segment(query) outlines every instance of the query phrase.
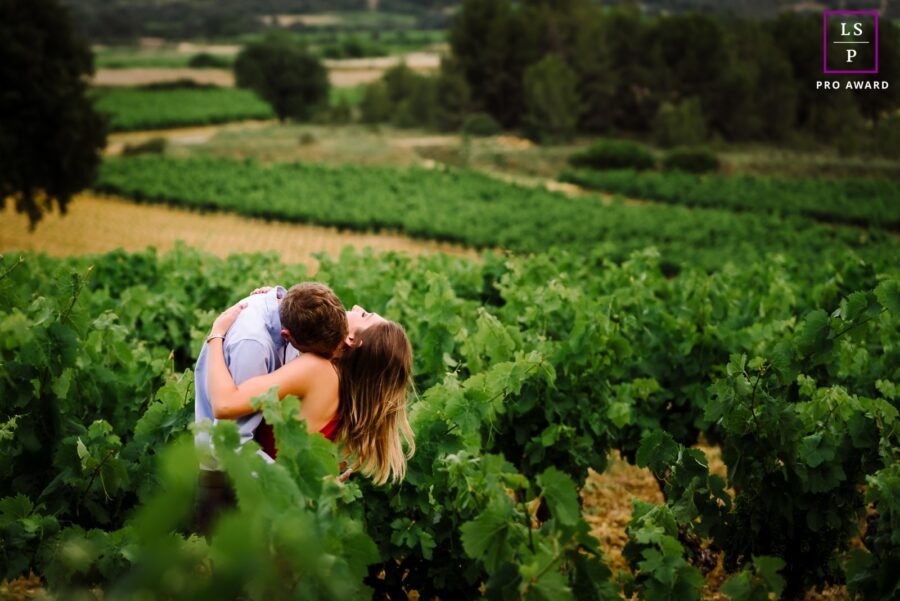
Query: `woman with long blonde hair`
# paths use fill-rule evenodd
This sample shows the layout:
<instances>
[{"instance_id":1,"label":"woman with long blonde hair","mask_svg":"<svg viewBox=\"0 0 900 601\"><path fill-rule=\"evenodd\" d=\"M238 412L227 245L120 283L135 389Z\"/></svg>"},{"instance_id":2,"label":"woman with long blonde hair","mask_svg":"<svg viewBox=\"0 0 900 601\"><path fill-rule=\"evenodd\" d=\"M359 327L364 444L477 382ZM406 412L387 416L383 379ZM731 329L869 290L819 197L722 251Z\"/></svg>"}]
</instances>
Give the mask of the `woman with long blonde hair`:
<instances>
[{"instance_id":1,"label":"woman with long blonde hair","mask_svg":"<svg viewBox=\"0 0 900 601\"><path fill-rule=\"evenodd\" d=\"M347 314L349 336L330 358L307 352L268 374L252 378L236 386L227 366L220 336L210 336L208 388L212 408L217 419L232 419L254 412L249 400L277 386L279 399L292 394L301 399L300 419L306 419L308 431L319 432L342 446L353 470L362 472L377 484L402 480L406 472L406 462L415 450L414 436L407 418L406 402L412 379L412 349L403 327L355 305ZM243 308L239 303L226 311L215 321L212 331L226 333Z\"/></svg>"}]
</instances>

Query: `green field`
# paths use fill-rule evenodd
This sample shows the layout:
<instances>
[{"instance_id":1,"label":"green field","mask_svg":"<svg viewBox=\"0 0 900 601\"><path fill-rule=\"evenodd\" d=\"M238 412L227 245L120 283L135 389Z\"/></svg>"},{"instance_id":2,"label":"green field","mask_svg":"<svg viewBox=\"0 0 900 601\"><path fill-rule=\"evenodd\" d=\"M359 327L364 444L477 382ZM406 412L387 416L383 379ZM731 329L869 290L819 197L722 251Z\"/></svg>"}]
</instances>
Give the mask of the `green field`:
<instances>
[{"instance_id":1,"label":"green field","mask_svg":"<svg viewBox=\"0 0 900 601\"><path fill-rule=\"evenodd\" d=\"M155 90L135 88L107 88L94 91L97 109L111 115L110 124L112 131L124 131L210 124L251 119L274 119L274 113L268 104L261 100L251 91L232 88L186 88Z\"/></svg>"},{"instance_id":2,"label":"green field","mask_svg":"<svg viewBox=\"0 0 900 601\"><path fill-rule=\"evenodd\" d=\"M274 119L275 115L270 106L250 90L230 88L194 88L153 89L139 88L110 88L94 89L97 109L110 115L110 126L113 131L130 131L223 123L253 119ZM355 107L362 99L364 89L359 86L343 88L329 88L329 102L332 107Z\"/></svg>"},{"instance_id":3,"label":"green field","mask_svg":"<svg viewBox=\"0 0 900 601\"><path fill-rule=\"evenodd\" d=\"M825 221L876 226L900 230L900 183L887 180L859 179L807 179L766 176L700 175L678 172L661 173L626 170L597 171L591 170L566 170L559 179L588 188L635 198L680 205L774 214L799 215Z\"/></svg>"},{"instance_id":4,"label":"green field","mask_svg":"<svg viewBox=\"0 0 900 601\"><path fill-rule=\"evenodd\" d=\"M900 259L900 242L880 230L865 231L849 227L820 225L810 219L711 209L692 209L665 205L635 206L617 203L608 206L593 198L572 199L560 194L508 184L471 171L380 168L328 167L305 164L276 164L264 167L253 160L143 158L106 160L95 188L139 200L168 203L205 210L228 210L255 217L322 224L360 230L398 230L414 236L456 242L480 248L501 247L518 252L539 252L555 246L586 252L602 246L614 257L623 258L631 251L653 245L660 249L664 259L673 269L693 263L713 270L728 261L742 263L760 260L770 253L784 253L800 265L826 262L853 250L869 260L889 263Z\"/></svg>"}]
</instances>

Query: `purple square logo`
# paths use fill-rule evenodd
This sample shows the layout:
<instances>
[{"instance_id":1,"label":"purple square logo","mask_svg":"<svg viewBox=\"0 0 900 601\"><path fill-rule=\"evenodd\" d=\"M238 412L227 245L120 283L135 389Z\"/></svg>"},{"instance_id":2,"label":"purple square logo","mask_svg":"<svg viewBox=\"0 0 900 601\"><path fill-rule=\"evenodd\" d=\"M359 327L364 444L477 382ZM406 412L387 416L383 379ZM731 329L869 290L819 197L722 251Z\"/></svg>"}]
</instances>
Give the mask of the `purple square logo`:
<instances>
[{"instance_id":1,"label":"purple square logo","mask_svg":"<svg viewBox=\"0 0 900 601\"><path fill-rule=\"evenodd\" d=\"M878 74L878 11L872 10L844 11L837 10L823 12L823 73L828 74Z\"/></svg>"}]
</instances>

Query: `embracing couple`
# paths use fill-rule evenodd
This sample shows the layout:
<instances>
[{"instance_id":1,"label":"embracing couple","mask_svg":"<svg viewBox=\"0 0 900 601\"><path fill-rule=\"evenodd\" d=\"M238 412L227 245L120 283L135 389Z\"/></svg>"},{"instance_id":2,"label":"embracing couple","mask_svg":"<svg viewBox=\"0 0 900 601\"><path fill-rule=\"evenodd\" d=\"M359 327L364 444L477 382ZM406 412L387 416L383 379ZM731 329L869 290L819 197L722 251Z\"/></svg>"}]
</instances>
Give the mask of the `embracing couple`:
<instances>
[{"instance_id":1,"label":"embracing couple","mask_svg":"<svg viewBox=\"0 0 900 601\"><path fill-rule=\"evenodd\" d=\"M318 432L341 446L351 465L350 470L362 472L379 484L404 478L407 458L414 450L414 438L406 414L407 390L411 383L412 350L402 326L356 305L348 312L331 289L320 283L303 283L286 290L280 287L258 289L217 318L199 356L195 371L195 421L232 419L237 421L242 443L255 439L268 462L277 458L277 440L259 412L254 412L250 400L277 386L279 399L291 394L301 399L300 414L310 432ZM212 465L204 465L201 474L196 521L199 531L206 533L220 508L234 505L234 494L223 474ZM209 433L197 432L197 445L210 448ZM409 451L403 452L404 439Z\"/></svg>"}]
</instances>

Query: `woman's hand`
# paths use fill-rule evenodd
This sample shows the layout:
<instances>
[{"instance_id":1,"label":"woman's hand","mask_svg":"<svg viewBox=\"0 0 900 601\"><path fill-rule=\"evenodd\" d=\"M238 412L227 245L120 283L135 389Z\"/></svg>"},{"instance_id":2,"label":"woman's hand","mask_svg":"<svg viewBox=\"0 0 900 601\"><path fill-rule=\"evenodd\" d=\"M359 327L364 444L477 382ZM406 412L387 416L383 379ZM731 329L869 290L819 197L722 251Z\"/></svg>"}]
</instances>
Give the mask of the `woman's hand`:
<instances>
[{"instance_id":1,"label":"woman's hand","mask_svg":"<svg viewBox=\"0 0 900 601\"><path fill-rule=\"evenodd\" d=\"M264 294L267 293L273 289L273 287L269 286L265 286L263 287L257 288L250 293L250 295Z\"/></svg>"},{"instance_id":2,"label":"woman's hand","mask_svg":"<svg viewBox=\"0 0 900 601\"><path fill-rule=\"evenodd\" d=\"M210 337L224 337L226 333L230 328L239 315L242 310L247 306L247 302L240 302L226 310L216 318L212 327Z\"/></svg>"}]
</instances>

